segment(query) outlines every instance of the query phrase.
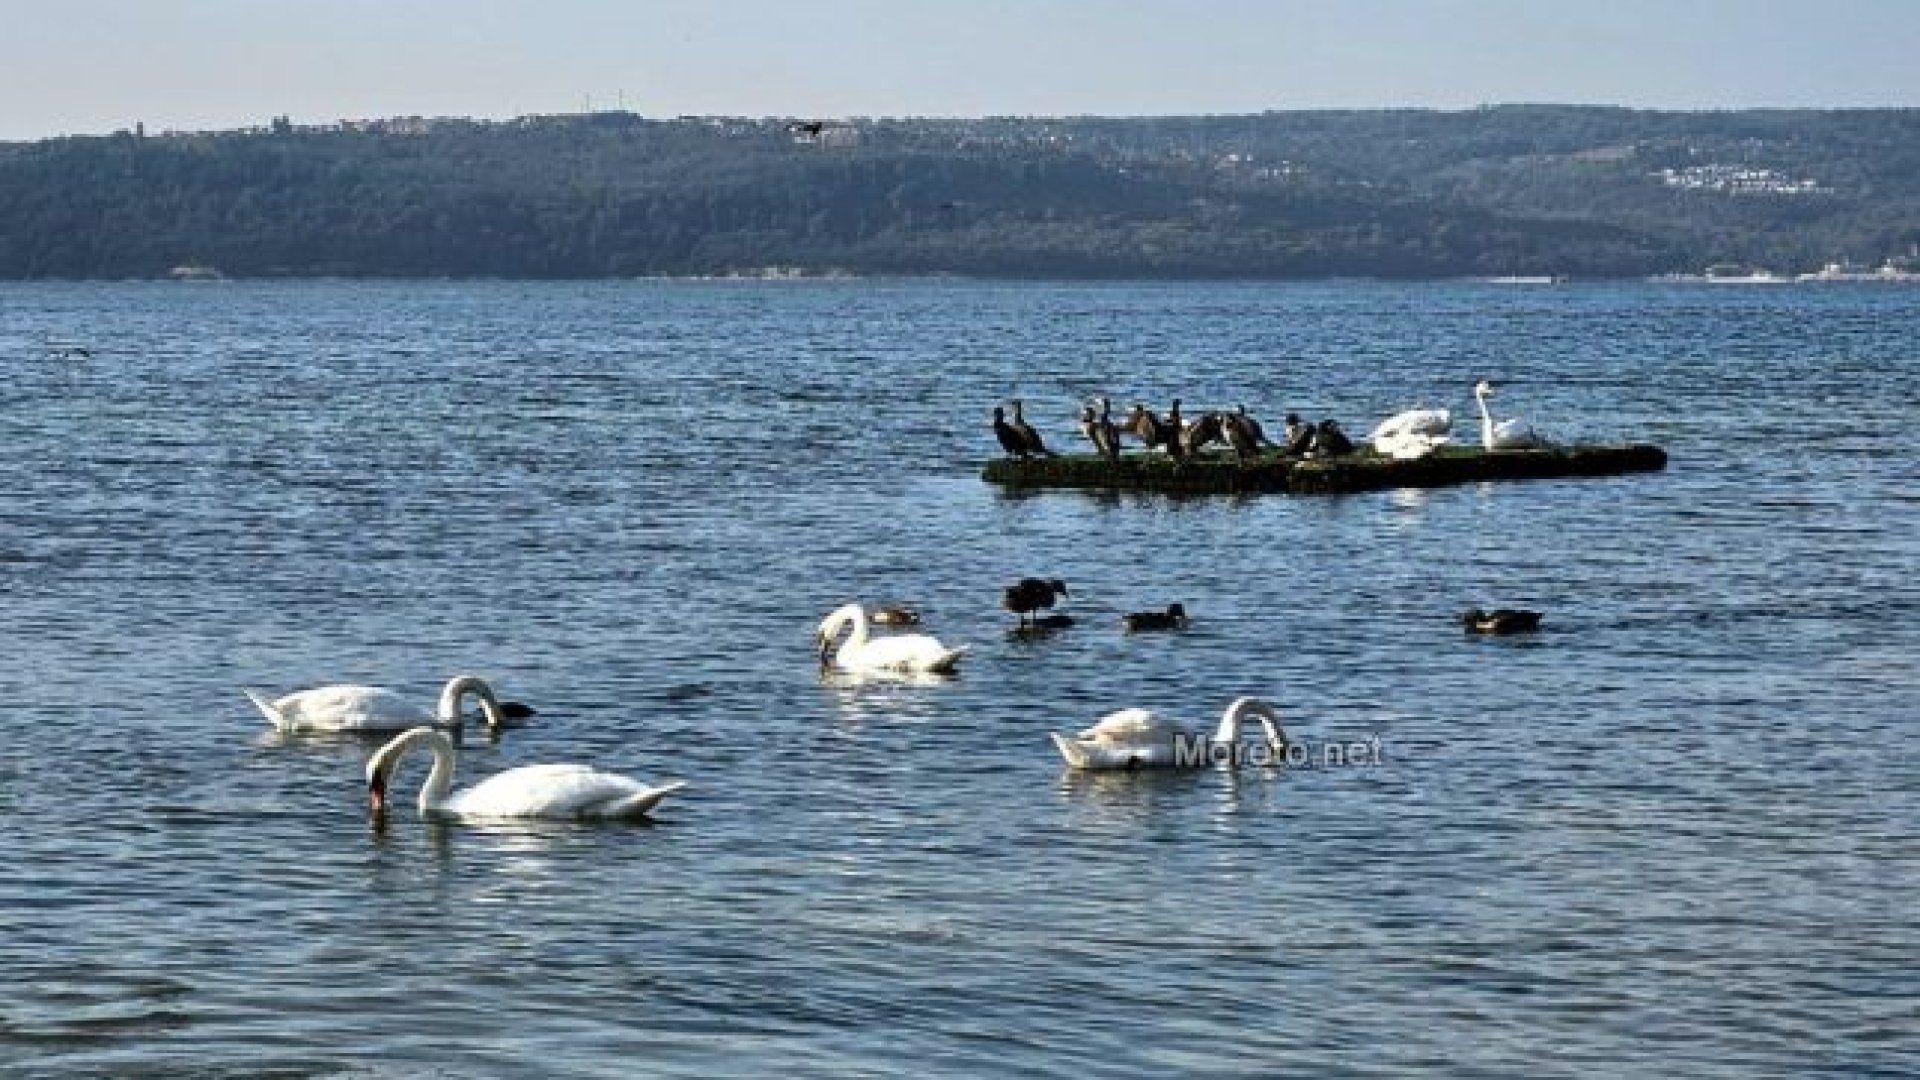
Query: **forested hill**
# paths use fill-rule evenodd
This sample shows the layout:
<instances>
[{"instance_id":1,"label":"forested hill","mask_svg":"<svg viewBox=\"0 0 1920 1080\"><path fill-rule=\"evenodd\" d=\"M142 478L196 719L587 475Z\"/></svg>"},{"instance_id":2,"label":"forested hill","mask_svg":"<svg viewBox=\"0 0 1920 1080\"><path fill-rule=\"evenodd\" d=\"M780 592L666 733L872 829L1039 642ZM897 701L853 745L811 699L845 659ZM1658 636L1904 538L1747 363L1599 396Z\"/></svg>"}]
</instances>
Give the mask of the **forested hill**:
<instances>
[{"instance_id":1,"label":"forested hill","mask_svg":"<svg viewBox=\"0 0 1920 1080\"><path fill-rule=\"evenodd\" d=\"M1441 277L1479 275L1634 276L1734 262L1792 272L1842 257L1872 264L1920 245L1920 110L1649 112L1597 107L1509 106L1463 111L1329 111L1176 118L785 121L717 118L647 119L626 112L536 117L507 122L408 119L194 134L133 132L0 145L0 278L158 277L185 263L235 276L339 275L573 277L761 272L1102 277Z\"/></svg>"}]
</instances>

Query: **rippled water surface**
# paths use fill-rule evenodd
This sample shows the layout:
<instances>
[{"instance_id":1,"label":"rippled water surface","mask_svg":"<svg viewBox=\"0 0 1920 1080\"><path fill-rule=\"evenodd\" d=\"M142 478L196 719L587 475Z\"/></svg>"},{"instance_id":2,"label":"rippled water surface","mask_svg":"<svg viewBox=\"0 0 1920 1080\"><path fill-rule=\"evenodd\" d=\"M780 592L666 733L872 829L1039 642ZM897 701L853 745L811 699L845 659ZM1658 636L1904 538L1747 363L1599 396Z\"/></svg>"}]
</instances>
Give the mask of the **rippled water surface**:
<instances>
[{"instance_id":1,"label":"rippled water surface","mask_svg":"<svg viewBox=\"0 0 1920 1080\"><path fill-rule=\"evenodd\" d=\"M1920 289L1878 288L710 283L0 285L0 701L0 1070L12 1075L1079 1076L1244 1075L1911 1075L1920 1070L1920 761L1909 745L1920 706L1920 472L1909 437L1920 417ZM1503 384L1495 405L1567 440L1653 440L1672 454L1664 474L1315 498L1009 497L979 480L992 404L1017 394L1057 445L1088 394L1340 417L1351 431L1415 402L1469 410L1479 376ZM446 676L471 669L541 710L533 727L462 749L463 776L555 759L692 782L646 826L514 828L367 822L360 742L274 739L239 690L382 682L429 702ZM1206 723L1238 693L1271 696L1297 741L1379 739L1379 766L1073 778L1045 736L1134 704ZM821 681L809 635L824 612L850 599L912 601L938 635L973 646L959 679L926 685ZM1009 638L999 586L1035 572L1067 579L1078 626L1044 641ZM1546 630L1527 639L1467 639L1452 619L1472 604L1540 607ZM1121 635L1117 615L1178 599L1196 616L1184 635Z\"/></svg>"}]
</instances>

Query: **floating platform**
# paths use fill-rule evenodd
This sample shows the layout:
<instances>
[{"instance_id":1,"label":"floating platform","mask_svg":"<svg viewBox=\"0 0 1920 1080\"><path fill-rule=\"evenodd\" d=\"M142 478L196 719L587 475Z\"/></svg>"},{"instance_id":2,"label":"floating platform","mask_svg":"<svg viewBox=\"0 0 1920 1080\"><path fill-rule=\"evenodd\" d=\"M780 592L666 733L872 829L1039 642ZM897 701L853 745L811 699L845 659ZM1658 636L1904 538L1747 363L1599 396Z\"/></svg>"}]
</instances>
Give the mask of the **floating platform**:
<instances>
[{"instance_id":1,"label":"floating platform","mask_svg":"<svg viewBox=\"0 0 1920 1080\"><path fill-rule=\"evenodd\" d=\"M1418 460L1397 460L1364 450L1337 458L1303 458L1271 453L1240 463L1230 454L1205 454L1181 464L1163 453L1127 452L1114 464L1093 453L1022 459L1008 457L989 460L982 475L985 481L1017 489L1064 488L1149 491L1189 494L1281 493L1292 494L1343 494L1395 488L1427 488L1486 481L1602 476L1662 470L1668 458L1663 448L1648 444L1570 446L1550 449L1488 451L1471 447L1452 447Z\"/></svg>"}]
</instances>

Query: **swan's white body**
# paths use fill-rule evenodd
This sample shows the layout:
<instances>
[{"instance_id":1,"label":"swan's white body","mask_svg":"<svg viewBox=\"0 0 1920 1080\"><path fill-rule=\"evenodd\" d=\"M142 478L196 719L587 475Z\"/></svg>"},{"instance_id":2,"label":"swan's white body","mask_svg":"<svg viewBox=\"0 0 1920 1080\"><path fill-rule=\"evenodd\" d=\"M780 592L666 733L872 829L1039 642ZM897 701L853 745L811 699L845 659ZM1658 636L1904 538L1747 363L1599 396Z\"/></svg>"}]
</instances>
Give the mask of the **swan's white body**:
<instances>
[{"instance_id":1,"label":"swan's white body","mask_svg":"<svg viewBox=\"0 0 1920 1080\"><path fill-rule=\"evenodd\" d=\"M1403 460L1425 457L1451 442L1451 412L1446 409L1416 408L1390 416L1375 427L1368 437L1375 451L1380 454Z\"/></svg>"},{"instance_id":2,"label":"swan's white body","mask_svg":"<svg viewBox=\"0 0 1920 1080\"><path fill-rule=\"evenodd\" d=\"M330 685L292 693L273 700L252 689L243 690L278 731L285 733L402 731L415 726L434 724L458 728L462 722L461 701L468 692L476 697L491 729L506 725L498 699L483 678L465 674L450 679L441 692L436 711L428 712L387 688L359 685Z\"/></svg>"},{"instance_id":3,"label":"swan's white body","mask_svg":"<svg viewBox=\"0 0 1920 1080\"><path fill-rule=\"evenodd\" d=\"M1483 380L1475 384L1474 393L1482 418L1482 443L1486 450L1546 448L1550 443L1519 418L1512 418L1496 423L1487 407L1486 399L1495 395L1494 387L1487 381Z\"/></svg>"},{"instance_id":4,"label":"swan's white body","mask_svg":"<svg viewBox=\"0 0 1920 1080\"><path fill-rule=\"evenodd\" d=\"M369 759L366 769L372 808L377 814L385 810L387 785L398 762L414 748L424 744L432 752L433 766L420 791L417 806L422 817L441 819L627 820L644 816L668 794L686 785L680 780L649 786L627 777L576 764L549 764L518 767L495 775L461 791L450 791L457 762L453 743L444 732L427 726L409 729L385 745Z\"/></svg>"},{"instance_id":5,"label":"swan's white body","mask_svg":"<svg viewBox=\"0 0 1920 1080\"><path fill-rule=\"evenodd\" d=\"M1211 737L1169 721L1148 710L1134 707L1109 714L1092 726L1072 736L1053 733L1051 737L1070 768L1094 770L1191 767L1238 762L1242 724L1249 715L1257 719L1263 730L1269 761L1278 764L1283 758L1286 739L1273 706L1258 697L1239 697L1228 705Z\"/></svg>"},{"instance_id":6,"label":"swan's white body","mask_svg":"<svg viewBox=\"0 0 1920 1080\"><path fill-rule=\"evenodd\" d=\"M847 671L871 673L897 672L906 673L951 673L967 649L965 645L948 647L932 635L921 633L893 634L869 638L868 618L861 604L846 604L829 614L819 625L817 635L822 662ZM849 625L852 629L844 642L835 649L834 642Z\"/></svg>"}]
</instances>

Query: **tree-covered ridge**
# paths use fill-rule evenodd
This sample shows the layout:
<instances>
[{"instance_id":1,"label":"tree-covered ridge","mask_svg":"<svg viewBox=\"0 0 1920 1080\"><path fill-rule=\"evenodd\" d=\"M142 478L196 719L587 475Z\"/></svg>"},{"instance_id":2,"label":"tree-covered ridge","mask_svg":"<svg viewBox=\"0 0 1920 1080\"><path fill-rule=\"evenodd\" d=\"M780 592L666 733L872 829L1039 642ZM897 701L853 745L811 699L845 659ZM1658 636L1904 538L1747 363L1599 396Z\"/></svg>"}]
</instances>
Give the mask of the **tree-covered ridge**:
<instances>
[{"instance_id":1,"label":"tree-covered ridge","mask_svg":"<svg viewBox=\"0 0 1920 1080\"><path fill-rule=\"evenodd\" d=\"M649 120L621 112L499 122L440 120L149 136L133 133L0 145L0 277L156 277L181 264L206 264L233 276L322 275L578 277L732 273L781 266L816 272L1124 277L1428 277L1518 274L1625 277L1734 261L1792 271L1841 257L1872 263L1920 244L1920 110L1670 113L1587 107L1517 106L1464 111L1329 111L1210 117L795 121L712 118Z\"/></svg>"}]
</instances>

